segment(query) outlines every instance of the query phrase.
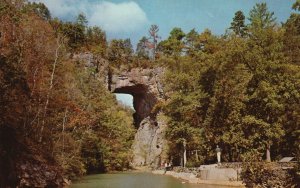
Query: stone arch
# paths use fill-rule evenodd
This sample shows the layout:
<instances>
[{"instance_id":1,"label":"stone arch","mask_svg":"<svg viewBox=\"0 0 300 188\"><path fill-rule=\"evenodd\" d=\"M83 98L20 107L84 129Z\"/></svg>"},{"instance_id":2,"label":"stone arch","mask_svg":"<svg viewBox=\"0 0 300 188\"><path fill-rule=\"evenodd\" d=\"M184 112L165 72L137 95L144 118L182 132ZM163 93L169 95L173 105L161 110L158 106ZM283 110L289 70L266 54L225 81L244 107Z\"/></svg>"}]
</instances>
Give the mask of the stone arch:
<instances>
[{"instance_id":1,"label":"stone arch","mask_svg":"<svg viewBox=\"0 0 300 188\"><path fill-rule=\"evenodd\" d=\"M133 145L133 161L132 161L135 166L144 165L151 165L156 166L161 163L163 149L165 144L164 133L165 124L157 119L157 114L153 113L153 109L156 103L161 99L162 89L160 84L159 77L162 72L162 69L132 69L132 70L110 75L109 79L108 87L112 93L116 93L129 94L133 96L133 106L135 110L135 114L133 116L135 124L137 131Z\"/></svg>"}]
</instances>

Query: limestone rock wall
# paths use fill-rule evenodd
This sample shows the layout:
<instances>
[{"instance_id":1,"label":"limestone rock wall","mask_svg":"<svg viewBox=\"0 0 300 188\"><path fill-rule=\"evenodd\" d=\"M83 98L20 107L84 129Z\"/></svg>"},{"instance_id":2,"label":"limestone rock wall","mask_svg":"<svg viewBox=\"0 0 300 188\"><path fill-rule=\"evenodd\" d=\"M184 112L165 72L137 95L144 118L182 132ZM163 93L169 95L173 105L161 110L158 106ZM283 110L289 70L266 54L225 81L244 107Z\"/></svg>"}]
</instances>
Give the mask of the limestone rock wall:
<instances>
[{"instance_id":1,"label":"limestone rock wall","mask_svg":"<svg viewBox=\"0 0 300 188\"><path fill-rule=\"evenodd\" d=\"M139 127L135 136L135 139L132 147L134 156L133 160L133 164L136 166L140 166L144 165L151 166L158 166L161 162L166 160L167 156L166 155L167 145L165 139L165 132L166 126L165 122L161 121L159 121L155 124L151 123L150 117L146 117L141 123Z\"/></svg>"},{"instance_id":2,"label":"limestone rock wall","mask_svg":"<svg viewBox=\"0 0 300 188\"><path fill-rule=\"evenodd\" d=\"M166 125L163 120L158 120L158 114L152 111L156 103L164 98L163 87L161 83L161 77L163 73L163 68L147 69L136 68L126 72L126 71L119 74L113 74L110 85L111 91L115 93L125 93L133 95L133 103L135 111L134 118L136 124L137 130L132 148L133 148L133 165L136 166L144 165L151 166L159 166L161 162L166 160L166 155L164 154L166 150L165 131Z\"/></svg>"}]
</instances>

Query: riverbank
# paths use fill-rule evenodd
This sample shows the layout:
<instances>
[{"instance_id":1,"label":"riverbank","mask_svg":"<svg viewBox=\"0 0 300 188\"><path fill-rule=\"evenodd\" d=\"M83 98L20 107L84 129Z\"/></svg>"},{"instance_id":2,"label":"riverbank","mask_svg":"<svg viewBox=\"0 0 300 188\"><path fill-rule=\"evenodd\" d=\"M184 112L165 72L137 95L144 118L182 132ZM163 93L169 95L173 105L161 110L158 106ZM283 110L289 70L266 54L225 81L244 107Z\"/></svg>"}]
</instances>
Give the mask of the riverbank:
<instances>
[{"instance_id":1,"label":"riverbank","mask_svg":"<svg viewBox=\"0 0 300 188\"><path fill-rule=\"evenodd\" d=\"M242 182L243 181L233 181L215 180L203 180L197 177L197 175L193 173L189 172L183 172L167 171L166 174L164 170L153 170L152 173L155 174L163 175L167 175L183 180L183 182L186 182L196 184L216 185L221 186L227 186L243 188L245 187Z\"/></svg>"}]
</instances>

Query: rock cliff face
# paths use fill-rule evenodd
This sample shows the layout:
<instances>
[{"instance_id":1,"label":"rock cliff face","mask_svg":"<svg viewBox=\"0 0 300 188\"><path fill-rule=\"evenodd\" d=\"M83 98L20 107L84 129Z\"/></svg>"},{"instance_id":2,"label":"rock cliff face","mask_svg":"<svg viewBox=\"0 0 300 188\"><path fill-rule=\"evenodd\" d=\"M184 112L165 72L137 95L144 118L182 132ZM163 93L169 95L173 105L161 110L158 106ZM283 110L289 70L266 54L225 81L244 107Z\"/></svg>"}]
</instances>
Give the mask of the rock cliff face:
<instances>
[{"instance_id":1,"label":"rock cliff face","mask_svg":"<svg viewBox=\"0 0 300 188\"><path fill-rule=\"evenodd\" d=\"M108 66L108 62L100 58L96 58L90 53L83 53L72 56L74 61L84 61L87 67L95 67L98 71L96 76L101 82L105 83L110 91L114 93L118 93L129 94L133 96L133 105L136 113L133 116L137 131L134 142L132 147L134 156L132 161L134 166L147 165L151 165L155 166L166 160L166 150L165 131L166 125L163 118L157 118L164 116L161 114L157 114L157 112L153 112L153 108L158 101L164 99L164 94L161 79L163 72L163 68L149 69L135 68L128 71L119 71L118 73L115 71L109 75Z\"/></svg>"},{"instance_id":2,"label":"rock cliff face","mask_svg":"<svg viewBox=\"0 0 300 188\"><path fill-rule=\"evenodd\" d=\"M166 147L167 145L164 137L165 135L165 131L166 125L164 121L160 121L156 119L154 125L150 119L150 117L146 117L146 118L142 120L135 136L135 138L132 148L133 146L133 155L134 153L133 164L135 166L139 166L143 165L152 166L158 166L161 162L166 160L167 156L166 153L167 149Z\"/></svg>"},{"instance_id":3,"label":"rock cliff face","mask_svg":"<svg viewBox=\"0 0 300 188\"><path fill-rule=\"evenodd\" d=\"M160 164L160 162L166 158L164 152L166 149L166 145L164 135L166 126L162 118L159 121L157 113L153 112L153 108L158 101L163 99L163 88L161 84L161 77L163 72L163 68L149 69L145 69L137 68L130 71L125 71L118 74L113 74L110 80L109 87L112 92L130 94L133 96L133 104L135 111L134 118L137 129L137 131L133 145L133 154L134 152L133 162L133 166L148 165L154 166Z\"/></svg>"}]
</instances>

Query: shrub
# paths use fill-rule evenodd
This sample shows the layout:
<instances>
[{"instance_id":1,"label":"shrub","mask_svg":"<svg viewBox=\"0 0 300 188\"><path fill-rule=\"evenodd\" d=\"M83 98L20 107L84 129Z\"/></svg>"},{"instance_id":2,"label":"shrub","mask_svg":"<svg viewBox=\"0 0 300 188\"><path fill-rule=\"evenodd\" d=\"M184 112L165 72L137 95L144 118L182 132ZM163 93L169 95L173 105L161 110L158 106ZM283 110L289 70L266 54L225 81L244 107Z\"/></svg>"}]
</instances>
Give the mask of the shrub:
<instances>
[{"instance_id":1,"label":"shrub","mask_svg":"<svg viewBox=\"0 0 300 188\"><path fill-rule=\"evenodd\" d=\"M298 183L297 178L296 169L293 169L283 170L278 163L255 162L254 162L247 162L243 164L242 169L241 177L246 186L246 187L253 188L255 187L260 188L275 188L273 187L284 188L288 187L291 188L296 188Z\"/></svg>"}]
</instances>

